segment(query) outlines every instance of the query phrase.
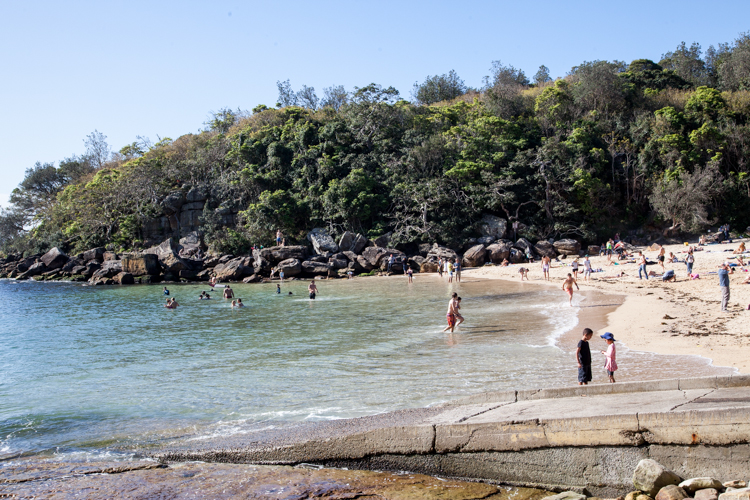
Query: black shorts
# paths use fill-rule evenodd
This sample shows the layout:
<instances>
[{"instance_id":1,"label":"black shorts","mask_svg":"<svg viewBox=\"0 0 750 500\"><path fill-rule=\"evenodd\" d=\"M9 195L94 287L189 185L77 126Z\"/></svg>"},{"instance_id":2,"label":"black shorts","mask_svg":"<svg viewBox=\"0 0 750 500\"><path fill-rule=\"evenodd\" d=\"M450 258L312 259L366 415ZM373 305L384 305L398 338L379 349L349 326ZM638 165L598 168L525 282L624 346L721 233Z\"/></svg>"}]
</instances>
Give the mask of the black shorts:
<instances>
[{"instance_id":1,"label":"black shorts","mask_svg":"<svg viewBox=\"0 0 750 500\"><path fill-rule=\"evenodd\" d=\"M584 365L578 369L578 381L582 383L586 383L592 381L592 376L591 365Z\"/></svg>"},{"instance_id":2,"label":"black shorts","mask_svg":"<svg viewBox=\"0 0 750 500\"><path fill-rule=\"evenodd\" d=\"M315 299L316 295L314 292L312 292L309 294L309 298L311 299Z\"/></svg>"},{"instance_id":3,"label":"black shorts","mask_svg":"<svg viewBox=\"0 0 750 500\"><path fill-rule=\"evenodd\" d=\"M659 256L658 257L658 261L663 263L665 259L666 258L662 255L661 255Z\"/></svg>"}]
</instances>

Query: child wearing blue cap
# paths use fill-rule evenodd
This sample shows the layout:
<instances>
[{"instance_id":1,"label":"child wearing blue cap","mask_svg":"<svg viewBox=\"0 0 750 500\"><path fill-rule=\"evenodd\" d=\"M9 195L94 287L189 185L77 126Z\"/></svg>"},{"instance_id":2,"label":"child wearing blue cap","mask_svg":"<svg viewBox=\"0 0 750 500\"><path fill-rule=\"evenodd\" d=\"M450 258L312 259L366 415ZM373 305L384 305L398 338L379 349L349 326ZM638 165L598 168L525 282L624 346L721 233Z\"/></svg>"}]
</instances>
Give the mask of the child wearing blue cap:
<instances>
[{"instance_id":1,"label":"child wearing blue cap","mask_svg":"<svg viewBox=\"0 0 750 500\"><path fill-rule=\"evenodd\" d=\"M611 383L615 383L614 373L617 369L616 356L615 339L612 333L607 332L599 337L605 339L608 345L607 351L601 351L602 354L605 354L606 358L605 369L607 372Z\"/></svg>"}]
</instances>

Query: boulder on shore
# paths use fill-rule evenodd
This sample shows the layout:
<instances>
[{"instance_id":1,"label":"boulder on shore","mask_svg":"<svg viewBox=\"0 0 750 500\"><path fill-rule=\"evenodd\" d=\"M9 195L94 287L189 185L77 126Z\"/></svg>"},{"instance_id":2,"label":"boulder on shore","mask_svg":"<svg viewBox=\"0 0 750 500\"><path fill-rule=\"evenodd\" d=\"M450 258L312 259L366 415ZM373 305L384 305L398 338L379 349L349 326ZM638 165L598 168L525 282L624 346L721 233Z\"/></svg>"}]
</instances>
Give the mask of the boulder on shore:
<instances>
[{"instance_id":1,"label":"boulder on shore","mask_svg":"<svg viewBox=\"0 0 750 500\"><path fill-rule=\"evenodd\" d=\"M316 262L312 261L305 261L301 263L302 273L309 275L325 275L327 276L332 267L329 263Z\"/></svg>"},{"instance_id":2,"label":"boulder on shore","mask_svg":"<svg viewBox=\"0 0 750 500\"><path fill-rule=\"evenodd\" d=\"M134 284L135 282L133 275L129 273L125 272L121 272L113 277L114 281L119 284L124 285Z\"/></svg>"},{"instance_id":3,"label":"boulder on shore","mask_svg":"<svg viewBox=\"0 0 750 500\"><path fill-rule=\"evenodd\" d=\"M238 257L223 264L219 264L214 267L214 275L221 281L236 281L247 275L253 274L252 263L252 257Z\"/></svg>"},{"instance_id":4,"label":"boulder on shore","mask_svg":"<svg viewBox=\"0 0 750 500\"><path fill-rule=\"evenodd\" d=\"M361 256L369 263L372 269L373 268L378 266L380 259L389 251L386 248L377 246L366 247Z\"/></svg>"},{"instance_id":5,"label":"boulder on shore","mask_svg":"<svg viewBox=\"0 0 750 500\"><path fill-rule=\"evenodd\" d=\"M478 244L468 249L464 254L462 262L464 267L478 267L484 265L487 252L483 244Z\"/></svg>"},{"instance_id":6,"label":"boulder on shore","mask_svg":"<svg viewBox=\"0 0 750 500\"><path fill-rule=\"evenodd\" d=\"M94 248L83 252L83 260L87 262L92 261L97 261L102 262L104 259L105 248L101 247L97 247L99 248Z\"/></svg>"},{"instance_id":7,"label":"boulder on shore","mask_svg":"<svg viewBox=\"0 0 750 500\"><path fill-rule=\"evenodd\" d=\"M693 493L698 490L706 489L711 488L719 490L723 488L722 483L718 480L714 478L710 477L700 477L688 479L680 483L679 486L689 493Z\"/></svg>"},{"instance_id":8,"label":"boulder on shore","mask_svg":"<svg viewBox=\"0 0 750 500\"><path fill-rule=\"evenodd\" d=\"M449 248L441 246L436 245L429 251L426 257L428 259L436 262L440 258L455 261L458 257L457 253L453 250Z\"/></svg>"},{"instance_id":9,"label":"boulder on shore","mask_svg":"<svg viewBox=\"0 0 750 500\"><path fill-rule=\"evenodd\" d=\"M684 489L676 485L671 484L664 487L660 489L655 498L655 500L683 500L688 497L688 496Z\"/></svg>"},{"instance_id":10,"label":"boulder on shore","mask_svg":"<svg viewBox=\"0 0 750 500\"><path fill-rule=\"evenodd\" d=\"M69 258L64 252L57 247L52 248L39 259L43 262L47 268L47 270L53 270L58 269L64 266L64 264L68 262Z\"/></svg>"},{"instance_id":11,"label":"boulder on shore","mask_svg":"<svg viewBox=\"0 0 750 500\"><path fill-rule=\"evenodd\" d=\"M277 270L280 272L284 272L284 277L290 277L299 275L302 271L301 261L295 258L291 258L281 261L277 266Z\"/></svg>"},{"instance_id":12,"label":"boulder on shore","mask_svg":"<svg viewBox=\"0 0 750 500\"><path fill-rule=\"evenodd\" d=\"M334 253L339 251L339 247L325 229L321 228L315 228L307 234L307 239L312 243L314 251L318 254L322 254L325 252L330 252Z\"/></svg>"},{"instance_id":13,"label":"boulder on shore","mask_svg":"<svg viewBox=\"0 0 750 500\"><path fill-rule=\"evenodd\" d=\"M503 238L505 236L507 229L507 222L506 220L496 216L488 214L484 214L479 224L479 229L483 236L491 236L497 239Z\"/></svg>"},{"instance_id":14,"label":"boulder on shore","mask_svg":"<svg viewBox=\"0 0 750 500\"><path fill-rule=\"evenodd\" d=\"M306 246L298 245L292 245L288 246L278 246L268 247L261 250L257 249L253 251L253 256L257 258L257 254L272 263L278 263L290 259L297 259L301 261L305 260L308 254L308 250Z\"/></svg>"},{"instance_id":15,"label":"boulder on shore","mask_svg":"<svg viewBox=\"0 0 750 500\"><path fill-rule=\"evenodd\" d=\"M635 488L645 493L654 498L661 489L666 486L679 484L682 480L675 473L667 469L657 462L651 459L643 459L637 465L633 475L633 484Z\"/></svg>"},{"instance_id":16,"label":"boulder on shore","mask_svg":"<svg viewBox=\"0 0 750 500\"><path fill-rule=\"evenodd\" d=\"M510 255L511 246L511 242L504 240L500 240L490 245L486 249L490 261L495 264L500 264L505 259L509 259Z\"/></svg>"},{"instance_id":17,"label":"boulder on shore","mask_svg":"<svg viewBox=\"0 0 750 500\"><path fill-rule=\"evenodd\" d=\"M580 254L581 246L580 242L572 239L564 239L553 242L553 244L558 254L578 256Z\"/></svg>"},{"instance_id":18,"label":"boulder on shore","mask_svg":"<svg viewBox=\"0 0 750 500\"><path fill-rule=\"evenodd\" d=\"M552 259L556 258L557 253L553 244L546 240L539 240L535 246L534 244L534 249L538 255Z\"/></svg>"}]
</instances>

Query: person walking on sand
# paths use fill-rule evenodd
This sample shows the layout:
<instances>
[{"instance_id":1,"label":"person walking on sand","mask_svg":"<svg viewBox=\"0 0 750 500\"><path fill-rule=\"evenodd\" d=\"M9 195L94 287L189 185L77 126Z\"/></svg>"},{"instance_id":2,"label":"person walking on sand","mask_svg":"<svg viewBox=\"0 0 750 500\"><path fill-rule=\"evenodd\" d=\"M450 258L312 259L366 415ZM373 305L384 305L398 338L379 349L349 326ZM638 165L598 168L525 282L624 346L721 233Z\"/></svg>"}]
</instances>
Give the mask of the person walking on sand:
<instances>
[{"instance_id":1,"label":"person walking on sand","mask_svg":"<svg viewBox=\"0 0 750 500\"><path fill-rule=\"evenodd\" d=\"M458 296L457 293L454 292L449 302L448 309L446 315L448 326L442 331L445 332L449 330L452 334L455 328L456 320L456 300Z\"/></svg>"},{"instance_id":2,"label":"person walking on sand","mask_svg":"<svg viewBox=\"0 0 750 500\"><path fill-rule=\"evenodd\" d=\"M637 253L639 254L638 263L639 267L638 271L639 279L643 279L641 274L644 274L647 281L648 279L648 275L646 267L646 258L641 250Z\"/></svg>"},{"instance_id":3,"label":"person walking on sand","mask_svg":"<svg viewBox=\"0 0 750 500\"><path fill-rule=\"evenodd\" d=\"M454 271L456 279L456 283L461 281L461 262L459 258L457 257L454 264Z\"/></svg>"},{"instance_id":4,"label":"person walking on sand","mask_svg":"<svg viewBox=\"0 0 750 500\"><path fill-rule=\"evenodd\" d=\"M588 255L586 255L584 261L584 278L586 282L589 282L590 276L592 272L592 268L590 260Z\"/></svg>"},{"instance_id":5,"label":"person walking on sand","mask_svg":"<svg viewBox=\"0 0 750 500\"><path fill-rule=\"evenodd\" d=\"M309 285L308 287L309 297L311 299L315 299L318 292L318 290L314 280L312 280Z\"/></svg>"},{"instance_id":6,"label":"person walking on sand","mask_svg":"<svg viewBox=\"0 0 750 500\"><path fill-rule=\"evenodd\" d=\"M721 312L728 312L727 308L730 297L730 285L729 274L733 274L734 269L729 266L728 262L724 262L719 266L718 275L719 279L719 283L721 290L722 295L721 304Z\"/></svg>"},{"instance_id":7,"label":"person walking on sand","mask_svg":"<svg viewBox=\"0 0 750 500\"><path fill-rule=\"evenodd\" d=\"M448 280L449 283L452 283L453 279L454 271L453 262L448 259L445 264L445 271L448 275L449 279Z\"/></svg>"},{"instance_id":8,"label":"person walking on sand","mask_svg":"<svg viewBox=\"0 0 750 500\"><path fill-rule=\"evenodd\" d=\"M614 372L618 369L616 361L616 356L615 339L612 333L608 332L600 336L607 342L608 346L607 351L601 351L602 354L605 354L606 358L605 369L607 372L609 379L611 383L615 383Z\"/></svg>"},{"instance_id":9,"label":"person walking on sand","mask_svg":"<svg viewBox=\"0 0 750 500\"><path fill-rule=\"evenodd\" d=\"M547 256L543 256L541 262L541 266L545 280L549 281L550 275L550 269L551 259Z\"/></svg>"},{"instance_id":10,"label":"person walking on sand","mask_svg":"<svg viewBox=\"0 0 750 500\"><path fill-rule=\"evenodd\" d=\"M573 276L577 281L578 276L578 272L579 266L578 257L577 257L572 261L571 265Z\"/></svg>"},{"instance_id":11,"label":"person walking on sand","mask_svg":"<svg viewBox=\"0 0 750 500\"><path fill-rule=\"evenodd\" d=\"M662 273L665 273L666 271L664 264L665 260L665 255L666 251L664 247L661 247L660 251L657 258L658 263L662 269Z\"/></svg>"},{"instance_id":12,"label":"person walking on sand","mask_svg":"<svg viewBox=\"0 0 750 500\"><path fill-rule=\"evenodd\" d=\"M579 385L586 385L592 380L591 357L589 342L593 335L593 331L586 327L583 331L583 336L577 345L576 356L578 367L578 381Z\"/></svg>"},{"instance_id":13,"label":"person walking on sand","mask_svg":"<svg viewBox=\"0 0 750 500\"><path fill-rule=\"evenodd\" d=\"M569 297L569 304L572 308L573 288L574 284L578 290L580 290L575 279L572 277L571 273L568 273L567 278L562 285L562 289L568 293Z\"/></svg>"}]
</instances>

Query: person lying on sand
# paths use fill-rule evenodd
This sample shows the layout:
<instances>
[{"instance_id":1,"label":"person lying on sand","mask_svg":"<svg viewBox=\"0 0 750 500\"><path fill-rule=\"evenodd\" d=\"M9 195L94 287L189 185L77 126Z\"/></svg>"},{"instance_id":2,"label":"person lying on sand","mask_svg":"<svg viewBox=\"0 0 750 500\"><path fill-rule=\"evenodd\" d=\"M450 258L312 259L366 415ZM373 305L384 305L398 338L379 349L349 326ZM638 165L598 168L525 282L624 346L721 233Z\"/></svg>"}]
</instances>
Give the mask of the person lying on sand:
<instances>
[{"instance_id":1,"label":"person lying on sand","mask_svg":"<svg viewBox=\"0 0 750 500\"><path fill-rule=\"evenodd\" d=\"M504 258L501 264L501 267L506 267L510 264L507 258L505 260Z\"/></svg>"}]
</instances>

